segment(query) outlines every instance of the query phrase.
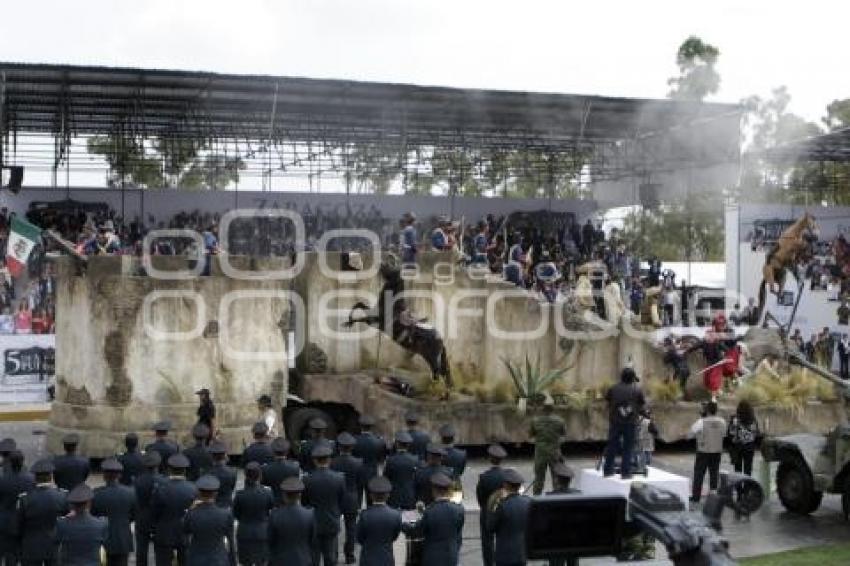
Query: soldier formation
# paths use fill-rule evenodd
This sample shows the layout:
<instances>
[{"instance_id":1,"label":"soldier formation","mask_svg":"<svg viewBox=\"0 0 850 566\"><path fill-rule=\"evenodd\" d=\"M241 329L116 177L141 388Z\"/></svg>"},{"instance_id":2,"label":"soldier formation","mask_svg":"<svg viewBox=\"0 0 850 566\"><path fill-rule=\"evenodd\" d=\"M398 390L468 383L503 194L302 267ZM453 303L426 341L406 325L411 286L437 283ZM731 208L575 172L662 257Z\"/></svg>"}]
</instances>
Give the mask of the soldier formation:
<instances>
[{"instance_id":1,"label":"soldier formation","mask_svg":"<svg viewBox=\"0 0 850 566\"><path fill-rule=\"evenodd\" d=\"M459 565L465 513L458 495L467 460L465 451L454 446L456 432L450 424L439 428L440 444L418 427L418 416L406 414L407 428L395 435L392 445L374 431L375 419L362 415L357 436L344 431L333 440L325 436L328 426L320 417L309 421L310 437L294 445L283 437L269 438L267 423L259 420L252 429L254 441L243 450L244 486L237 490L237 472L227 464L228 447L213 436L208 425L200 421L192 430L194 444L182 450L169 436L170 424L162 421L153 426L155 439L140 451L138 434L130 433L125 436L126 452L101 462L104 484L93 490L86 482L91 474L88 460L75 452L80 439L71 433L63 439L64 455L38 460L27 471L23 456L10 438L0 442L3 470L0 480L0 558L3 564L64 564L126 566L134 553L136 564L148 564L151 543L156 565L258 565L314 566L338 564L340 541L345 564L359 563L368 566L394 565L393 545L403 533L407 538L408 562L432 566ZM507 452L496 443L487 448L492 467L480 475L476 492L481 511L482 551L485 565L525 564L524 523L530 499L520 491L524 480L516 470L501 467ZM540 468L551 467L557 489L568 489L571 470L552 458L544 439ZM559 424L548 415L533 425L540 440L558 434Z\"/></svg>"}]
</instances>

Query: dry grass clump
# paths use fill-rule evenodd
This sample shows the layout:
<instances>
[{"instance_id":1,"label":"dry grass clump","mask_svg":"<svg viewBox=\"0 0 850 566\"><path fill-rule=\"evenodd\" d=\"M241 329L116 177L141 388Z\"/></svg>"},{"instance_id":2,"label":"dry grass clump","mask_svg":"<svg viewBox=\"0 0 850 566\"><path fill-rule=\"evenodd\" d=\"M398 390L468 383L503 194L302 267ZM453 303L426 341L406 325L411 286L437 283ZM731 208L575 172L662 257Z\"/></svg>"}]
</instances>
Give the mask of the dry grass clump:
<instances>
[{"instance_id":1,"label":"dry grass clump","mask_svg":"<svg viewBox=\"0 0 850 566\"><path fill-rule=\"evenodd\" d=\"M429 379L425 384L421 391L420 397L429 400L441 400L446 399L449 393L449 389L448 388L443 380L435 380Z\"/></svg>"},{"instance_id":2,"label":"dry grass clump","mask_svg":"<svg viewBox=\"0 0 850 566\"><path fill-rule=\"evenodd\" d=\"M678 382L672 380L652 379L647 382L646 386L646 390L649 400L654 403L669 403L677 401L681 396L681 388Z\"/></svg>"},{"instance_id":3,"label":"dry grass clump","mask_svg":"<svg viewBox=\"0 0 850 566\"><path fill-rule=\"evenodd\" d=\"M513 385L510 381L502 380L493 385L489 385L485 383L479 383L470 386L473 395L479 402L486 403L513 403L516 399L516 393Z\"/></svg>"},{"instance_id":4,"label":"dry grass clump","mask_svg":"<svg viewBox=\"0 0 850 566\"><path fill-rule=\"evenodd\" d=\"M592 400L600 400L604 399L608 390L616 383L612 380L608 379L601 379L594 381L593 385L586 389Z\"/></svg>"},{"instance_id":5,"label":"dry grass clump","mask_svg":"<svg viewBox=\"0 0 850 566\"><path fill-rule=\"evenodd\" d=\"M790 372L777 378L768 374L759 374L746 381L737 391L736 396L737 400L746 400L755 406L771 405L775 407L801 411L806 403L812 400L818 400L827 402L835 401L837 397L832 384L804 369L795 368Z\"/></svg>"},{"instance_id":6,"label":"dry grass clump","mask_svg":"<svg viewBox=\"0 0 850 566\"><path fill-rule=\"evenodd\" d=\"M590 390L578 390L576 391L566 391L558 395L555 402L560 406L562 406L572 410L581 411L588 409L591 404L593 399L589 391Z\"/></svg>"}]
</instances>

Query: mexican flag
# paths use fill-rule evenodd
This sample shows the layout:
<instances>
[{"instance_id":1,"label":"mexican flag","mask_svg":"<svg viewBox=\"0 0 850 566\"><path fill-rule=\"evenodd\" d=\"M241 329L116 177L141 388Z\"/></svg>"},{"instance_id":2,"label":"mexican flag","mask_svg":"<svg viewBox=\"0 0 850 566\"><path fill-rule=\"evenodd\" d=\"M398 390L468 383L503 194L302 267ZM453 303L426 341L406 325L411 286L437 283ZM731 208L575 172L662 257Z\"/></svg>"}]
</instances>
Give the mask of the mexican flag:
<instances>
[{"instance_id":1,"label":"mexican flag","mask_svg":"<svg viewBox=\"0 0 850 566\"><path fill-rule=\"evenodd\" d=\"M6 264L12 277L17 277L25 270L28 259L34 247L38 242L43 231L38 227L14 216L11 222L11 230L7 244Z\"/></svg>"}]
</instances>

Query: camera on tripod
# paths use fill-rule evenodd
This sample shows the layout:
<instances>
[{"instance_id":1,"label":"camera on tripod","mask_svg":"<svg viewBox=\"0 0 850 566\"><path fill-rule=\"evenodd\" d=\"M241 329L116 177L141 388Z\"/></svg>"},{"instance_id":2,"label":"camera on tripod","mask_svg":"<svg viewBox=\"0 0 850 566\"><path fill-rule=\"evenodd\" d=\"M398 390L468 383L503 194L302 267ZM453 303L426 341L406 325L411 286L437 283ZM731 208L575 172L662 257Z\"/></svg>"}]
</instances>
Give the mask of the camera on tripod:
<instances>
[{"instance_id":1,"label":"camera on tripod","mask_svg":"<svg viewBox=\"0 0 850 566\"><path fill-rule=\"evenodd\" d=\"M689 512L685 503L671 491L634 481L628 498L618 495L605 496L561 495L535 498L530 505L526 534L527 555L530 560L560 559L576 565L579 558L619 555L625 538L645 533L662 542L674 564L685 566L706 565L715 566L735 564L728 551L728 544L720 537L722 512L727 507L734 511L736 518L747 517L759 509L764 501L764 493L759 483L748 476L735 473L723 473L718 493L709 495L701 513Z\"/></svg>"}]
</instances>

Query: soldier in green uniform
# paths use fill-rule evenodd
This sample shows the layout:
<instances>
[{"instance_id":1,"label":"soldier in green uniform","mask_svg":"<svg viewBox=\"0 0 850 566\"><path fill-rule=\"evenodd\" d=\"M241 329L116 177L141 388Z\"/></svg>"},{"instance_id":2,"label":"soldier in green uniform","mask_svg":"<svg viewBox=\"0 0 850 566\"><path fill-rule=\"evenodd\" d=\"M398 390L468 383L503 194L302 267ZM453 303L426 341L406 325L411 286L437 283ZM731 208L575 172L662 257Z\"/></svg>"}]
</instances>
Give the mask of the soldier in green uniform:
<instances>
[{"instance_id":1,"label":"soldier in green uniform","mask_svg":"<svg viewBox=\"0 0 850 566\"><path fill-rule=\"evenodd\" d=\"M553 413L554 404L550 397L544 403L542 414L534 418L531 423L530 434L535 441L534 462L534 476L533 491L534 495L542 494L545 481L546 471L562 459L560 448L561 441L566 431L565 423L561 417Z\"/></svg>"}]
</instances>

